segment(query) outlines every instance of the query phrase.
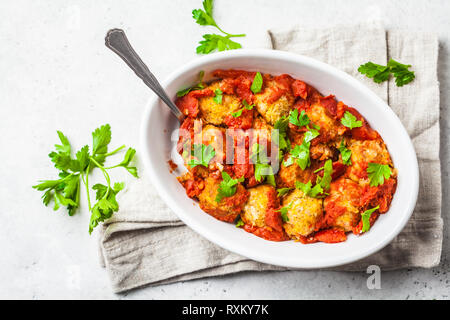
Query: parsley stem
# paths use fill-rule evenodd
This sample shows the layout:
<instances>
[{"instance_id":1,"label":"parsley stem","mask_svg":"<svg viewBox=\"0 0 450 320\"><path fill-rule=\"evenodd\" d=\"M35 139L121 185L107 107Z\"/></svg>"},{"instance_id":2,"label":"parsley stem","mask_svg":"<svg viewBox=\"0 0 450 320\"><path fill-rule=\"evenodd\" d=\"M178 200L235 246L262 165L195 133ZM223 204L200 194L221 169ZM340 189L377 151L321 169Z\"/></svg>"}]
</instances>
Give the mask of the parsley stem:
<instances>
[{"instance_id":1,"label":"parsley stem","mask_svg":"<svg viewBox=\"0 0 450 320\"><path fill-rule=\"evenodd\" d=\"M85 184L87 196L88 204L89 211L91 211L91 204L89 190L88 177L90 169L90 162L87 167L85 173L86 173L86 177L82 172L82 179L84 184Z\"/></svg>"},{"instance_id":2,"label":"parsley stem","mask_svg":"<svg viewBox=\"0 0 450 320\"><path fill-rule=\"evenodd\" d=\"M60 183L64 181L73 176L74 176L74 173L70 173L70 174L63 178L59 180L59 184ZM58 186L56 185L52 187L47 190L50 191L56 188ZM41 181L43 181L42 179Z\"/></svg>"},{"instance_id":3,"label":"parsley stem","mask_svg":"<svg viewBox=\"0 0 450 320\"><path fill-rule=\"evenodd\" d=\"M105 157L112 155L118 152L126 147L127 146L123 145L122 146L118 148L113 151L106 154L105 153Z\"/></svg>"},{"instance_id":4,"label":"parsley stem","mask_svg":"<svg viewBox=\"0 0 450 320\"><path fill-rule=\"evenodd\" d=\"M227 38L234 37L244 37L247 35L245 34L232 34L228 33L223 30L216 24L214 26L220 31L225 34Z\"/></svg>"},{"instance_id":5,"label":"parsley stem","mask_svg":"<svg viewBox=\"0 0 450 320\"><path fill-rule=\"evenodd\" d=\"M247 35L245 34L228 34L227 36L228 38L233 37L244 37Z\"/></svg>"},{"instance_id":6,"label":"parsley stem","mask_svg":"<svg viewBox=\"0 0 450 320\"><path fill-rule=\"evenodd\" d=\"M322 167L314 171L314 173L317 173L323 170L324 168L324 166L322 166Z\"/></svg>"},{"instance_id":7,"label":"parsley stem","mask_svg":"<svg viewBox=\"0 0 450 320\"><path fill-rule=\"evenodd\" d=\"M109 192L111 189L110 183L110 179L109 175L103 166L96 161L93 157L90 157L91 161L93 161L96 166L101 169L102 172L106 180L108 185L107 190L104 195L103 198L107 198L108 194L109 196Z\"/></svg>"},{"instance_id":8,"label":"parsley stem","mask_svg":"<svg viewBox=\"0 0 450 320\"><path fill-rule=\"evenodd\" d=\"M74 176L74 173L71 173L69 174L62 179L60 179L60 182L64 181L72 176Z\"/></svg>"}]
</instances>

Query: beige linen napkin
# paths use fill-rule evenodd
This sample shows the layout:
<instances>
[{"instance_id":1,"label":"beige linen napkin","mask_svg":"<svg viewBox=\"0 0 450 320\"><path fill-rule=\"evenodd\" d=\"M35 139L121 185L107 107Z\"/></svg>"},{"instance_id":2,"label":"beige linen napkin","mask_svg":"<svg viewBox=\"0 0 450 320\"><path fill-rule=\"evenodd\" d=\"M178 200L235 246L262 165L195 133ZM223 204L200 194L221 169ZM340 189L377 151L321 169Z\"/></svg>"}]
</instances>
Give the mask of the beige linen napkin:
<instances>
[{"instance_id":1,"label":"beige linen napkin","mask_svg":"<svg viewBox=\"0 0 450 320\"><path fill-rule=\"evenodd\" d=\"M332 270L365 270L369 264L379 265L383 270L410 267L431 267L439 264L442 244L441 193L441 182L439 152L439 91L437 77L438 42L435 35L396 31L388 32L376 25L360 25L317 30L296 28L286 31L270 31L273 49L284 50L316 58L339 68L359 79L373 90L390 105L402 121L413 141L418 156L420 169L420 187L419 198L413 216L399 236L381 251L363 260ZM287 270L283 268L256 262L227 251L204 239L182 223L159 198L153 186L143 177L129 185L120 198L121 209L115 216L104 224L100 240L101 261L108 271L115 293L150 284L155 285L245 271ZM411 64L416 74L414 82L398 89L393 80L380 84L374 83L357 72L358 65L370 61L384 65L390 57L402 62Z\"/></svg>"}]
</instances>

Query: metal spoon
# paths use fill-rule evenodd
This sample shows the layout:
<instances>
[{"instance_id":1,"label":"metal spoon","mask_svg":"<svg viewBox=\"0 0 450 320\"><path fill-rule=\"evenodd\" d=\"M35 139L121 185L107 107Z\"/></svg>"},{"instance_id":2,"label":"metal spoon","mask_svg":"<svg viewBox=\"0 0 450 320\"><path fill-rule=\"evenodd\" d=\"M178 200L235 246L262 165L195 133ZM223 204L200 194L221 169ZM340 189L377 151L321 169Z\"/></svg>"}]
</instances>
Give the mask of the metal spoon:
<instances>
[{"instance_id":1,"label":"metal spoon","mask_svg":"<svg viewBox=\"0 0 450 320\"><path fill-rule=\"evenodd\" d=\"M151 89L162 99L179 121L182 121L184 117L183 113L181 112L171 100L158 81L131 46L123 30L119 29L112 29L107 32L105 39L105 45L125 61L131 69L135 72L137 76L141 78L146 85Z\"/></svg>"}]
</instances>

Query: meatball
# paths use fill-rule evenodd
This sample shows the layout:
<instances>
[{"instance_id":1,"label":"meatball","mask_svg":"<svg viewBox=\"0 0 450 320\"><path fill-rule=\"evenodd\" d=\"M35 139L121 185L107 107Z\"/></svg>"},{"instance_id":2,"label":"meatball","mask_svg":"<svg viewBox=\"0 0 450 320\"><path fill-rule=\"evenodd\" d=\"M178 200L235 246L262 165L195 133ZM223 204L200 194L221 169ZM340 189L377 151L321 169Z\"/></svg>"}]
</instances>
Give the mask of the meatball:
<instances>
[{"instance_id":1,"label":"meatball","mask_svg":"<svg viewBox=\"0 0 450 320\"><path fill-rule=\"evenodd\" d=\"M358 181L362 184L368 184L369 182L367 171L368 165L370 163L375 163L392 166L392 161L388 151L383 141L379 139L371 140L359 140L351 139L348 148L352 151L351 156L352 166L348 170L348 177L355 181Z\"/></svg>"},{"instance_id":2,"label":"meatball","mask_svg":"<svg viewBox=\"0 0 450 320\"><path fill-rule=\"evenodd\" d=\"M232 196L223 198L220 202L216 202L220 180L211 177L207 177L204 182L204 188L198 196L200 208L219 220L227 222L233 222L237 218L248 198L248 191L240 184L237 185L236 193Z\"/></svg>"},{"instance_id":3,"label":"meatball","mask_svg":"<svg viewBox=\"0 0 450 320\"><path fill-rule=\"evenodd\" d=\"M260 145L267 146L267 148L270 148L271 138L273 127L268 124L260 117L256 117L254 121L253 130L248 132L247 133L250 139L249 140L249 144L252 145L255 143L259 143Z\"/></svg>"},{"instance_id":4,"label":"meatball","mask_svg":"<svg viewBox=\"0 0 450 320\"><path fill-rule=\"evenodd\" d=\"M283 207L287 207L287 219L284 224L284 229L289 237L293 239L297 239L308 236L319 228L323 217L323 200L309 197L304 194L301 190L295 189L294 191L283 199Z\"/></svg>"},{"instance_id":5,"label":"meatball","mask_svg":"<svg viewBox=\"0 0 450 320\"><path fill-rule=\"evenodd\" d=\"M221 104L214 101L214 96L204 97L199 99L199 107L201 118L208 123L216 125L222 125L226 117L233 112L237 111L243 107L239 98L234 95L223 94ZM208 88L214 91L220 88L220 83L221 82L217 81L210 84L207 88Z\"/></svg>"},{"instance_id":6,"label":"meatball","mask_svg":"<svg viewBox=\"0 0 450 320\"><path fill-rule=\"evenodd\" d=\"M269 185L261 185L256 187L248 189L249 194L249 198L243 209L241 216L241 218L245 224L247 224L258 227L266 227L265 218L266 212L268 208L270 200L269 195L270 192L274 191L273 187Z\"/></svg>"},{"instance_id":7,"label":"meatball","mask_svg":"<svg viewBox=\"0 0 450 320\"><path fill-rule=\"evenodd\" d=\"M280 169L278 173L278 182L281 186L286 187L295 188L295 182L298 181L303 183L307 183L309 181L315 181L316 177L314 170L320 167L317 162L314 162L313 165L303 170L300 167L296 162L295 159L291 165L287 166L285 165L285 161L291 156L288 154L286 154L283 161L281 162Z\"/></svg>"},{"instance_id":8,"label":"meatball","mask_svg":"<svg viewBox=\"0 0 450 320\"><path fill-rule=\"evenodd\" d=\"M256 187L248 189L249 195L248 201L245 205L241 214L241 218L244 223L244 230L264 239L274 241L283 241L288 239L284 231L279 206L279 200L278 200L275 188L269 185L260 185Z\"/></svg>"},{"instance_id":9,"label":"meatball","mask_svg":"<svg viewBox=\"0 0 450 320\"><path fill-rule=\"evenodd\" d=\"M347 232L352 231L352 228L357 225L361 218L360 209L360 200L362 193L362 187L355 182L342 176L339 180L333 181L330 185L329 196L326 197L324 201L325 219L324 223L328 226L340 228Z\"/></svg>"},{"instance_id":10,"label":"meatball","mask_svg":"<svg viewBox=\"0 0 450 320\"><path fill-rule=\"evenodd\" d=\"M272 125L279 119L283 116L287 116L294 103L295 98L291 92L281 87L280 83L272 79L265 81L264 86L264 90L259 93L255 95L255 99L254 99L257 111L264 117L264 119ZM284 94L279 95L280 90Z\"/></svg>"},{"instance_id":11,"label":"meatball","mask_svg":"<svg viewBox=\"0 0 450 320\"><path fill-rule=\"evenodd\" d=\"M327 110L322 104L318 103L313 103L306 111L306 113L310 119L312 123L319 126L321 128L319 130L320 134L317 138L313 140L312 145L321 144L329 144L335 146L337 146L340 141L342 135L347 129L332 117Z\"/></svg>"}]
</instances>

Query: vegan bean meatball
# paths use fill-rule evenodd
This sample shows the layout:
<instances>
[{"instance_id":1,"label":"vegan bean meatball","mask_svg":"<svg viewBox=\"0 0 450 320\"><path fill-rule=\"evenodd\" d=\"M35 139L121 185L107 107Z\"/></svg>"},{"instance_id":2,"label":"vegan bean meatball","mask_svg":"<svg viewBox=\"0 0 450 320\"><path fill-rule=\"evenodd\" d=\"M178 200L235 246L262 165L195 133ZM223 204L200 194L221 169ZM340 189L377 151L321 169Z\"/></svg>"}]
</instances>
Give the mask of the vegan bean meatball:
<instances>
[{"instance_id":1,"label":"vegan bean meatball","mask_svg":"<svg viewBox=\"0 0 450 320\"><path fill-rule=\"evenodd\" d=\"M248 189L249 193L249 198L243 209L241 216L242 221L245 223L244 229L249 232L268 240L275 241L287 240L287 237L283 229L281 215L279 209L279 200L278 200L275 188L269 185L260 185L256 187Z\"/></svg>"},{"instance_id":2,"label":"vegan bean meatball","mask_svg":"<svg viewBox=\"0 0 450 320\"><path fill-rule=\"evenodd\" d=\"M265 218L266 212L269 205L269 201L273 201L269 197L269 193L275 191L273 187L269 185L261 185L256 187L248 189L249 193L249 198L243 209L241 217L244 223L254 226L259 227L266 227Z\"/></svg>"},{"instance_id":3,"label":"vegan bean meatball","mask_svg":"<svg viewBox=\"0 0 450 320\"><path fill-rule=\"evenodd\" d=\"M278 173L278 182L281 186L286 187L295 188L295 182L298 181L303 183L307 183L309 181L315 181L316 175L314 172L315 169L319 168L318 164L313 167L309 167L302 170L300 166L293 159L293 163L286 167L285 161L290 157L290 154L286 154L280 166L280 169Z\"/></svg>"},{"instance_id":4,"label":"vegan bean meatball","mask_svg":"<svg viewBox=\"0 0 450 320\"><path fill-rule=\"evenodd\" d=\"M240 184L237 185L236 192L233 196L224 198L219 202L217 201L218 189L221 181L211 177L207 177L204 182L204 188L198 196L200 208L219 220L227 222L233 222L242 210L248 198L248 191Z\"/></svg>"},{"instance_id":5,"label":"vegan bean meatball","mask_svg":"<svg viewBox=\"0 0 450 320\"><path fill-rule=\"evenodd\" d=\"M296 189L283 199L282 207L288 208L287 213L287 218L283 226L288 236L292 239L298 239L302 237L306 237L318 229L323 217L323 200L309 197L304 194L301 190Z\"/></svg>"},{"instance_id":6,"label":"vegan bean meatball","mask_svg":"<svg viewBox=\"0 0 450 320\"><path fill-rule=\"evenodd\" d=\"M270 80L266 81L265 86L263 91L255 95L255 104L257 110L269 124L274 125L277 120L283 116L287 116L294 103L295 99L293 95L290 91L285 90L281 86L281 84L271 78Z\"/></svg>"},{"instance_id":7,"label":"vegan bean meatball","mask_svg":"<svg viewBox=\"0 0 450 320\"><path fill-rule=\"evenodd\" d=\"M342 176L339 180L333 181L330 185L329 195L324 199L325 221L326 225L333 227L337 227L342 228L345 232L350 232L354 226L356 226L361 218L360 207L360 202L362 187L355 182Z\"/></svg>"},{"instance_id":8,"label":"vegan bean meatball","mask_svg":"<svg viewBox=\"0 0 450 320\"><path fill-rule=\"evenodd\" d=\"M371 140L361 140L351 139L348 148L352 151L351 156L352 166L348 170L348 175L352 180L357 181L361 184L368 184L369 182L367 171L368 165L370 163L375 163L392 166L392 161L388 151L383 141L379 139Z\"/></svg>"},{"instance_id":9,"label":"vegan bean meatball","mask_svg":"<svg viewBox=\"0 0 450 320\"><path fill-rule=\"evenodd\" d=\"M211 96L205 97L199 99L199 105L200 115L202 119L208 123L216 125L222 125L226 117L233 112L237 111L243 107L239 98L234 95L224 94L223 92L222 97L222 103L218 103L214 100L215 96ZM217 81L212 83L207 87L213 91L220 89L220 83L221 82Z\"/></svg>"}]
</instances>

